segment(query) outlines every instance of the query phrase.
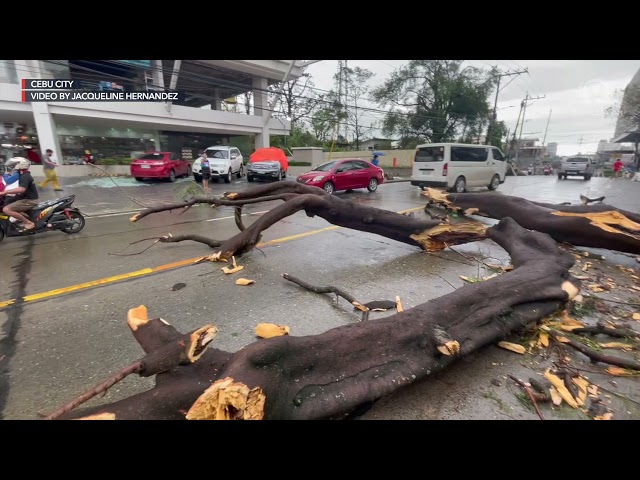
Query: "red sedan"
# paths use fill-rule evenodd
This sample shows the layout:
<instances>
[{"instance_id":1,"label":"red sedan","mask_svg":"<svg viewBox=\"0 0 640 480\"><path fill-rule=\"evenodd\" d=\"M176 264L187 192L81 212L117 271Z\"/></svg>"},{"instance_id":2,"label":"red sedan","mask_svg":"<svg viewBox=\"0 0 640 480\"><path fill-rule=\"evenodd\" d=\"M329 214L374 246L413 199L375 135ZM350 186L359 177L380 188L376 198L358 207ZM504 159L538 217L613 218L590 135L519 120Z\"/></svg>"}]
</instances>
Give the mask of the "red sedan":
<instances>
[{"instance_id":1,"label":"red sedan","mask_svg":"<svg viewBox=\"0 0 640 480\"><path fill-rule=\"evenodd\" d=\"M384 173L382 168L375 166L368 162L357 158L343 159L337 160L322 164L310 171L297 177L297 182L312 186L323 188L326 192L331 194L335 191L366 188L371 192L376 191L379 184L384 183Z\"/></svg>"},{"instance_id":2,"label":"red sedan","mask_svg":"<svg viewBox=\"0 0 640 480\"><path fill-rule=\"evenodd\" d=\"M130 165L130 173L137 181L142 181L146 178L162 178L167 179L173 183L177 177L187 177L191 176L191 166L189 162L179 158L177 154L173 152L151 152L142 155L138 158L132 161Z\"/></svg>"}]
</instances>

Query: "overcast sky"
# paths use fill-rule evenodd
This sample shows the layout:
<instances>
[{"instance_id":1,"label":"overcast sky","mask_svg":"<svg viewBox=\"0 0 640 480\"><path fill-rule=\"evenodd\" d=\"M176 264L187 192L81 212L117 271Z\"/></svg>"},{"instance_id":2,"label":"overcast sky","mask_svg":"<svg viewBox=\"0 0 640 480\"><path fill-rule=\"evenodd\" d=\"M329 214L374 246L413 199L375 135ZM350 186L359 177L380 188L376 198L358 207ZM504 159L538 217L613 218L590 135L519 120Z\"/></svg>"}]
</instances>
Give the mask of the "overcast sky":
<instances>
[{"instance_id":1,"label":"overcast sky","mask_svg":"<svg viewBox=\"0 0 640 480\"><path fill-rule=\"evenodd\" d=\"M528 69L529 73L511 77L503 77L498 100L498 120L505 121L512 134L520 111L520 103L528 93L532 97L546 97L528 103L522 137L535 137L542 143L548 119L551 114L545 143L558 142L558 155L595 152L600 139L611 140L615 127L615 119L606 118L604 110L615 102L617 90L623 89L640 68L640 60L471 60L464 63L487 69L495 65L503 72ZM409 62L405 60L348 60L348 66L365 68L376 74L371 81L371 85L379 85L398 67ZM333 87L333 76L337 71L339 63L335 60L324 60L307 67L317 88L328 90ZM371 112L364 116L364 122L380 121L384 117L383 113ZM495 94L495 90L492 95L492 104ZM380 107L369 103L374 108ZM382 135L378 130L375 135Z\"/></svg>"}]
</instances>

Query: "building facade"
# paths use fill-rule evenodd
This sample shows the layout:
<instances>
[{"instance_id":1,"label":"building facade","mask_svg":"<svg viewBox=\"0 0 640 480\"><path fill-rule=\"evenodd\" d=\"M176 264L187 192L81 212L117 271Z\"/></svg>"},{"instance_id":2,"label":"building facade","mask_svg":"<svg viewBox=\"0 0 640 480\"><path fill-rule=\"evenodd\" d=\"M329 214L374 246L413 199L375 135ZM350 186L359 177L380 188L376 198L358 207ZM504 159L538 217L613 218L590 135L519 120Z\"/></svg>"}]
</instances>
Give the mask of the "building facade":
<instances>
[{"instance_id":1,"label":"building facade","mask_svg":"<svg viewBox=\"0 0 640 480\"><path fill-rule=\"evenodd\" d=\"M636 89L640 89L640 68L633 77L625 89L620 107L621 114L627 109L631 98L633 96L632 92ZM615 130L614 137L618 137L629 131L636 130L640 127L639 125L635 125L628 119L621 115L617 120Z\"/></svg>"},{"instance_id":2,"label":"building facade","mask_svg":"<svg viewBox=\"0 0 640 480\"><path fill-rule=\"evenodd\" d=\"M274 116L268 105L269 87L301 76L305 61L274 60L0 60L0 121L1 155L6 158L25 155L25 150L52 149L63 162L82 157L86 149L99 158L132 157L147 150L171 150L187 156L194 156L199 149L218 144L229 144L239 137L250 137L254 148L270 146L270 135L289 135L290 121ZM181 102L40 102L26 103L22 101L22 79L73 79L84 90L120 89L133 91L148 90L170 90L185 93ZM247 108L236 111L225 111L225 100L240 97L252 98Z\"/></svg>"}]
</instances>

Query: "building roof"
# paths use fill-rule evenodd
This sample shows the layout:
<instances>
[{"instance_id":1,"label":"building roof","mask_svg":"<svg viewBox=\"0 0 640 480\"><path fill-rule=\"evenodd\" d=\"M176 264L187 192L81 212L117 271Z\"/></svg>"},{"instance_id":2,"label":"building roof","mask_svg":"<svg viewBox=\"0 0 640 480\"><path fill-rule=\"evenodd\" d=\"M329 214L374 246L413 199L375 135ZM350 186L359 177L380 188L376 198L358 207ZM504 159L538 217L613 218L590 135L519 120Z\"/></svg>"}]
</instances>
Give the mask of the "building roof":
<instances>
[{"instance_id":1,"label":"building roof","mask_svg":"<svg viewBox=\"0 0 640 480\"><path fill-rule=\"evenodd\" d=\"M640 129L635 131L625 132L619 135L613 139L611 143L640 143Z\"/></svg>"}]
</instances>

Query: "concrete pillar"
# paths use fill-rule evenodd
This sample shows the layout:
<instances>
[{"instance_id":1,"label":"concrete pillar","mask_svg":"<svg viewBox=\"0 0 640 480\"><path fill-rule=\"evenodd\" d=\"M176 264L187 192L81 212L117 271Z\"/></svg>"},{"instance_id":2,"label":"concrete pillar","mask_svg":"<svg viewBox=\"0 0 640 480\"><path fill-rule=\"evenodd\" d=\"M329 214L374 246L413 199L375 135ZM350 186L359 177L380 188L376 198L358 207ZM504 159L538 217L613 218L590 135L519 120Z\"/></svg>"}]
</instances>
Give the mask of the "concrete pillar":
<instances>
[{"instance_id":1,"label":"concrete pillar","mask_svg":"<svg viewBox=\"0 0 640 480\"><path fill-rule=\"evenodd\" d=\"M220 111L221 109L222 111L222 99L219 92L219 89L215 88L213 90L213 100L210 107L211 109Z\"/></svg>"},{"instance_id":2,"label":"concrete pillar","mask_svg":"<svg viewBox=\"0 0 640 480\"><path fill-rule=\"evenodd\" d=\"M39 70L34 64L35 60L14 60L18 78L20 84L22 79L32 79L41 78Z\"/></svg>"},{"instance_id":3,"label":"concrete pillar","mask_svg":"<svg viewBox=\"0 0 640 480\"><path fill-rule=\"evenodd\" d=\"M256 134L255 139L255 149L261 148L265 148L270 147L270 135L268 126L262 127L262 133Z\"/></svg>"},{"instance_id":4,"label":"concrete pillar","mask_svg":"<svg viewBox=\"0 0 640 480\"><path fill-rule=\"evenodd\" d=\"M267 94L268 82L266 78L253 78L253 94L254 114L258 116L264 116L267 114L269 106L268 105L268 98Z\"/></svg>"},{"instance_id":5,"label":"concrete pillar","mask_svg":"<svg viewBox=\"0 0 640 480\"><path fill-rule=\"evenodd\" d=\"M59 165L63 165L63 158L57 133L54 119L49 110L49 105L45 102L31 102L34 116L34 120L38 138L41 154L44 155L46 149L51 149L58 161Z\"/></svg>"},{"instance_id":6,"label":"concrete pillar","mask_svg":"<svg viewBox=\"0 0 640 480\"><path fill-rule=\"evenodd\" d=\"M164 90L165 88L163 68L162 60L152 60L152 71L153 83L154 87L159 87Z\"/></svg>"}]
</instances>

